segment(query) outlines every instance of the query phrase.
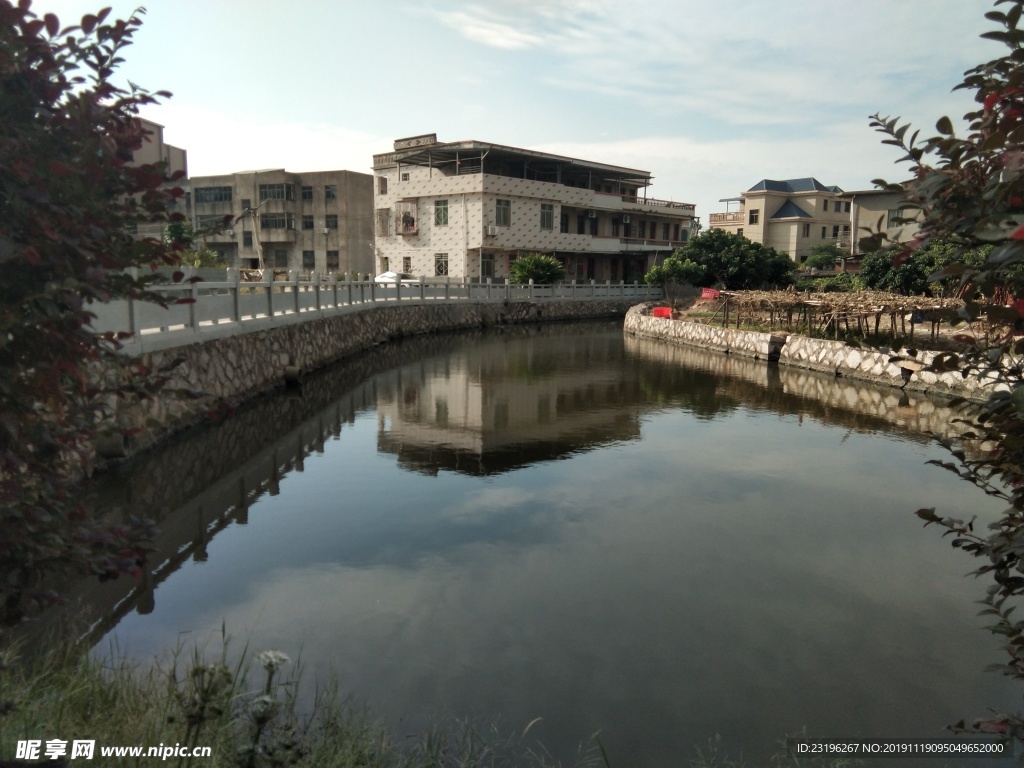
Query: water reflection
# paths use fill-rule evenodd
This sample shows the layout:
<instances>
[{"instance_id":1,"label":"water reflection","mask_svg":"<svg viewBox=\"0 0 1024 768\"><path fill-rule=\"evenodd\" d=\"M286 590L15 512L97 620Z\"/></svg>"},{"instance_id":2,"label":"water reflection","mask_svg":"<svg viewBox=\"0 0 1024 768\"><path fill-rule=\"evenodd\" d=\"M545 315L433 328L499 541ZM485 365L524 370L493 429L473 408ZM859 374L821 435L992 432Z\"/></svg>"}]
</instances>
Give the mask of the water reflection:
<instances>
[{"instance_id":1,"label":"water reflection","mask_svg":"<svg viewBox=\"0 0 1024 768\"><path fill-rule=\"evenodd\" d=\"M737 358L624 337L619 326L590 324L416 340L376 351L306 380L301 391L266 399L203 434L193 434L124 468L112 484L95 486L93 503L118 512L158 515L162 532L152 569L141 583L79 584L72 591L91 604L100 634L111 628L121 644L142 658L160 652L185 630L199 635L225 622L257 647L302 648L311 672L337 669L345 687L405 730L416 730L438 714L501 716L513 728L543 716L534 732L561 755L598 728L615 761L638 765L682 764L716 730L749 756L764 754L784 732L806 725L817 735L934 735L944 724L1009 700L1008 686L978 677L996 645L978 630L971 607L977 585L960 576L971 565L912 517L915 503L940 503L949 514L990 511L965 483L925 465L933 429L945 433L953 416L942 402Z\"/></svg>"}]
</instances>

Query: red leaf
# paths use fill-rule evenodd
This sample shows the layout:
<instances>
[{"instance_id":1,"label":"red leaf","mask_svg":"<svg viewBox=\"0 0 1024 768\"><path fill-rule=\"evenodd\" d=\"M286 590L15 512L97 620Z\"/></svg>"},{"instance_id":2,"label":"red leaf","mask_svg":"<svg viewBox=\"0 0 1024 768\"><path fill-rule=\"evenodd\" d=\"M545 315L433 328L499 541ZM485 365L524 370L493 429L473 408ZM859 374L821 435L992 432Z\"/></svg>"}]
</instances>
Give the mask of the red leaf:
<instances>
[{"instance_id":1,"label":"red leaf","mask_svg":"<svg viewBox=\"0 0 1024 768\"><path fill-rule=\"evenodd\" d=\"M1024 240L1024 225L1017 228L1009 237L1016 240Z\"/></svg>"},{"instance_id":2,"label":"red leaf","mask_svg":"<svg viewBox=\"0 0 1024 768\"><path fill-rule=\"evenodd\" d=\"M52 37L56 36L59 31L59 19L55 14L47 13L44 17L44 21L48 34Z\"/></svg>"},{"instance_id":3,"label":"red leaf","mask_svg":"<svg viewBox=\"0 0 1024 768\"><path fill-rule=\"evenodd\" d=\"M84 33L88 35L92 33L98 21L97 17L92 14L87 14L82 17L81 23L81 27Z\"/></svg>"}]
</instances>

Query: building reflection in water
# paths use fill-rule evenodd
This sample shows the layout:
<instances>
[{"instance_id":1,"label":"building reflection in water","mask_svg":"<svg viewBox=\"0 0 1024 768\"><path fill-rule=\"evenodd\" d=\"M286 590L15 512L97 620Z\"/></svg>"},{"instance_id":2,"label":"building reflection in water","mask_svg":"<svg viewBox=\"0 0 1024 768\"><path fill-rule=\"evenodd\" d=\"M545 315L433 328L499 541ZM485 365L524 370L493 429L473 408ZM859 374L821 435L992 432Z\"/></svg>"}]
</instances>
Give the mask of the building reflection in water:
<instances>
[{"instance_id":1,"label":"building reflection in water","mask_svg":"<svg viewBox=\"0 0 1024 768\"><path fill-rule=\"evenodd\" d=\"M403 469L430 475L446 470L480 476L502 473L537 462L560 459L606 445L639 439L644 418L669 405L708 419L740 407L806 417L859 430L894 431L924 441L950 435L956 415L943 401L810 372L767 366L762 362L623 336L619 322L515 328L491 332L419 338L390 344L308 377L300 390L263 398L211 428L192 431L106 475L86 489L87 504L98 514L153 518L159 530L147 570L136 580L125 577L101 584L93 578L55 585L95 639L104 635L132 610L145 614L155 610L155 588L188 561L206 561L209 543L228 526L247 525L249 508L265 494L279 495L284 477L303 470L306 456L324 452L361 413L377 410L378 451L395 456ZM25 633L42 636L62 618L55 610L26 625Z\"/></svg>"}]
</instances>

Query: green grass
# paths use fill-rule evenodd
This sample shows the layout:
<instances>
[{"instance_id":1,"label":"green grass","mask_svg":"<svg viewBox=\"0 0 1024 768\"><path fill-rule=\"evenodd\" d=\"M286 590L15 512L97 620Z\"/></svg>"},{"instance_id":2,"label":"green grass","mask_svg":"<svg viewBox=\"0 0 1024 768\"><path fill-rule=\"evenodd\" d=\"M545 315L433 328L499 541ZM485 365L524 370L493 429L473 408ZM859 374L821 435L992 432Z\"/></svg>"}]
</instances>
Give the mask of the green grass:
<instances>
[{"instance_id":1,"label":"green grass","mask_svg":"<svg viewBox=\"0 0 1024 768\"><path fill-rule=\"evenodd\" d=\"M93 760L75 759L70 765L271 768L288 766L335 768L500 768L519 766L546 768L559 765L529 734L535 721L513 735L496 726L457 721L437 726L422 734L399 739L343 695L334 677L315 688L311 713L296 711L303 664L273 653L229 652L227 635L214 662L196 650L187 653L180 647L161 663L146 667L130 661L114 648L106 659L84 652L68 642L52 643L45 652L21 654L0 634L0 761L15 758L18 740L67 740L92 740L97 745ZM717 737L689 758L682 756L677 764L696 768L843 768L851 763L794 760L780 753L767 764L756 765L727 755ZM100 757L100 746L159 746L211 747L211 757ZM612 768L632 766L629 755L609 755L595 733L567 765Z\"/></svg>"}]
</instances>

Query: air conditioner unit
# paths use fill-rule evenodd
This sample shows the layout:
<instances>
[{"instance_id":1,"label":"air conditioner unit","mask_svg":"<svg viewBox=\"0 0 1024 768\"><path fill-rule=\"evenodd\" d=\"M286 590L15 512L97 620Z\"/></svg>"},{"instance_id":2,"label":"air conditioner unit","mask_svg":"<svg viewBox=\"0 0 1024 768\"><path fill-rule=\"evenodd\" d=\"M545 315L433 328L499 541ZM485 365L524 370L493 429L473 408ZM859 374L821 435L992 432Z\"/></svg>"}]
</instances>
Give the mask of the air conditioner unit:
<instances>
[{"instance_id":1,"label":"air conditioner unit","mask_svg":"<svg viewBox=\"0 0 1024 768\"><path fill-rule=\"evenodd\" d=\"M496 236L497 232L497 225L487 225L485 228L485 236Z\"/></svg>"},{"instance_id":2,"label":"air conditioner unit","mask_svg":"<svg viewBox=\"0 0 1024 768\"><path fill-rule=\"evenodd\" d=\"M597 212L594 210L587 210L587 217L593 219L593 218L597 218Z\"/></svg>"},{"instance_id":3,"label":"air conditioner unit","mask_svg":"<svg viewBox=\"0 0 1024 768\"><path fill-rule=\"evenodd\" d=\"M626 224L630 224L631 219L630 215L623 215L621 218L622 223Z\"/></svg>"},{"instance_id":4,"label":"air conditioner unit","mask_svg":"<svg viewBox=\"0 0 1024 768\"><path fill-rule=\"evenodd\" d=\"M322 227L322 233L326 235L327 234L329 233L329 228L324 227L323 229Z\"/></svg>"}]
</instances>

